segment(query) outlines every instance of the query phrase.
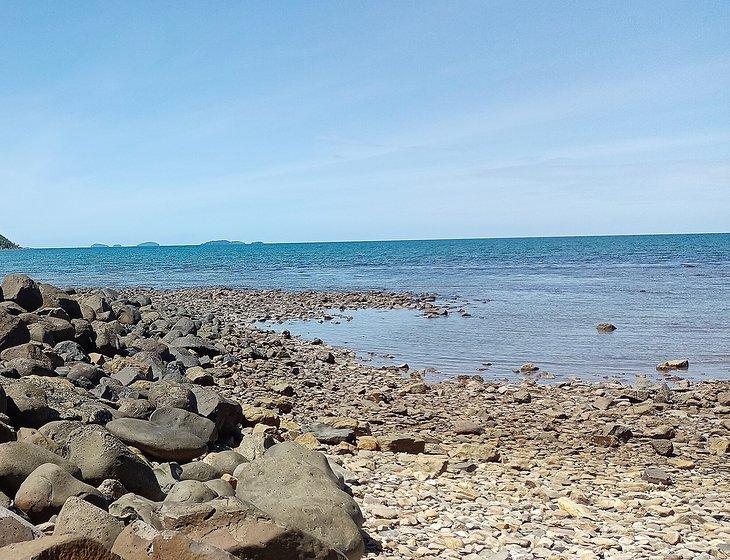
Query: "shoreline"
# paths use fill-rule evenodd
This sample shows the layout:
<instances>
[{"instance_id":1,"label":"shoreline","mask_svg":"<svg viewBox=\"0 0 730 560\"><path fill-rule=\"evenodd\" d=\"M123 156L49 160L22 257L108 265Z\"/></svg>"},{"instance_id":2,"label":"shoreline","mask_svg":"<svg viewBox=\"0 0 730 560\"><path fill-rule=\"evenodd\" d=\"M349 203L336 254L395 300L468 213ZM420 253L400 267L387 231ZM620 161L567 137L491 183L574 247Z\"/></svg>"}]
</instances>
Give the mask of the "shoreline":
<instances>
[{"instance_id":1,"label":"shoreline","mask_svg":"<svg viewBox=\"0 0 730 560\"><path fill-rule=\"evenodd\" d=\"M423 442L425 454L374 451L344 444L323 444L305 430L294 430L301 443L339 456L344 467L353 474L351 486L366 516L365 528L372 537L367 558L490 558L569 558L656 558L675 553L677 558L701 558L703 554L730 554L720 543L730 538L725 521L730 520L730 494L725 457L708 451L708 441L730 435L730 403L717 401L730 389L730 381L679 381L672 389L647 380L645 385L631 386L615 381L578 381L537 386L531 381L492 383L468 376L427 384L395 367L373 367L359 361L352 351L257 329L258 308L254 301L262 292L228 289L216 291L165 290L163 300L202 311L209 310L238 326L247 339L268 348L285 345L289 354L308 365L296 375L267 360L248 359L239 374L246 387L232 386L230 395L251 404L277 409L271 391L272 383L292 385L298 406L277 414L301 427L318 420L341 428L366 426L374 438L405 434ZM278 318L313 318L298 294L277 291L284 300ZM668 486L646 474L647 469L659 469L658 476L668 476ZM333 365L316 357L324 351L332 353Z\"/></svg>"},{"instance_id":2,"label":"shoreline","mask_svg":"<svg viewBox=\"0 0 730 560\"><path fill-rule=\"evenodd\" d=\"M388 559L608 559L665 558L694 559L730 557L730 479L726 460L730 454L730 381L678 381L673 387L645 380L631 386L614 381L576 381L542 385L526 379L519 382L491 382L474 375L430 383L419 372L364 364L350 350L261 328L261 319L313 318L334 307L408 308L435 317L442 311L435 296L376 292L296 292L218 288L169 290L84 290L71 294L21 278L4 285L3 317L7 324L28 324L34 340L3 350L4 373L0 382L9 396L44 393L43 420L9 409L12 438L86 464L86 457L73 454L75 438L121 438L141 470L150 469L167 495L164 502L110 493L107 504L109 523L125 522L118 537L128 544L175 518L178 538L199 537L203 523L227 523L217 512L242 515L240 499L252 501L272 518L257 523L286 525L294 522L349 558ZM267 449L286 449L285 454L320 451L328 455L326 473L334 473L348 494L331 487L330 474L304 493L269 501L255 492L292 458L286 455L267 461ZM163 408L197 425L207 418L221 431L201 448L184 450L161 441L148 442L126 427L132 417L143 433ZM49 517L50 507L36 514L37 530L56 533L69 516ZM223 460L236 462L202 480L181 479L175 464L197 472L222 464ZM316 521L282 516L279 501L296 510L322 507ZM69 336L83 343L87 324L96 335L85 351L52 338ZM334 492L349 514L314 499ZM66 307L82 314L68 335ZM3 442L0 446L0 484L14 486L4 473ZM54 417L73 424L59 431L47 429ZM163 433L173 441L189 424ZM311 463L300 463L295 472L312 468L312 476L321 476ZM14 281L28 290L13 297ZM27 295L42 295L43 302L27 302ZM290 472L269 493L280 491ZM219 404L209 410L200 407L211 401ZM362 522L362 535L351 524ZM19 489L15 505L24 503ZM196 487L195 499L186 485Z\"/></svg>"}]
</instances>

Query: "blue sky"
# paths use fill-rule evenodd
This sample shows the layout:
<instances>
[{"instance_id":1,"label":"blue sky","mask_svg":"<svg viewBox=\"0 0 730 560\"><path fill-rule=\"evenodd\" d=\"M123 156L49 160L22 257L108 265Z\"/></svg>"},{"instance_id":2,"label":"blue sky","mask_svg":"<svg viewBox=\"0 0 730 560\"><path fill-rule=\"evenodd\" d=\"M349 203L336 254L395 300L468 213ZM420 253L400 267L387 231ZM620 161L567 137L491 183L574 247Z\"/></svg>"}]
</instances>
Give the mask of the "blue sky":
<instances>
[{"instance_id":1,"label":"blue sky","mask_svg":"<svg viewBox=\"0 0 730 560\"><path fill-rule=\"evenodd\" d=\"M220 238L275 241L348 240L712 231L730 231L730 2L174 2L4 2L0 8L0 232L26 246L77 246L95 242L132 244L147 240L173 245Z\"/></svg>"}]
</instances>

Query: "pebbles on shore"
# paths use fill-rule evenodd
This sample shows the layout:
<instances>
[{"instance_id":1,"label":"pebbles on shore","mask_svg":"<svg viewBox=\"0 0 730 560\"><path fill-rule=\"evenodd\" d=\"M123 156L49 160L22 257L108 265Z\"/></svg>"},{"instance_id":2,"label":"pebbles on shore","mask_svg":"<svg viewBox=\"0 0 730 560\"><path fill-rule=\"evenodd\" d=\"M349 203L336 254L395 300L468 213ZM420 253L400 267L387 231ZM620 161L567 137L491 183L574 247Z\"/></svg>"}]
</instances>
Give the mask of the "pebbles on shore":
<instances>
[{"instance_id":1,"label":"pebbles on shore","mask_svg":"<svg viewBox=\"0 0 730 560\"><path fill-rule=\"evenodd\" d=\"M730 448L730 389L727 382L623 385L618 383L498 384L464 376L437 384L423 383L421 372L391 367L376 368L359 363L352 352L258 328L262 322L322 317L331 310L364 307L420 309L429 317L441 314L433 295L262 291L215 288L191 290L61 290L15 275L6 282L0 309L0 491L0 560L61 557L60 549L86 559L195 558L516 558L723 558L730 552L730 484L726 465Z\"/></svg>"}]
</instances>

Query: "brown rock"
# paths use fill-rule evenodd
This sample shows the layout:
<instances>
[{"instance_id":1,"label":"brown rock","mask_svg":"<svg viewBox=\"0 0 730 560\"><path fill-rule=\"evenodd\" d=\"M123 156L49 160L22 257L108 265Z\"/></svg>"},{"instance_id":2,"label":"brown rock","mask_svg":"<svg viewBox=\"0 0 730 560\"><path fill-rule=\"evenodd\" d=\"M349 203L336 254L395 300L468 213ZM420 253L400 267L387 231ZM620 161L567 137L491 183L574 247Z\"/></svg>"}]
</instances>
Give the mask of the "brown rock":
<instances>
[{"instance_id":1,"label":"brown rock","mask_svg":"<svg viewBox=\"0 0 730 560\"><path fill-rule=\"evenodd\" d=\"M73 534L45 536L38 539L10 545L0 549L0 560L122 560L119 556L109 551L101 544L89 538Z\"/></svg>"},{"instance_id":2,"label":"brown rock","mask_svg":"<svg viewBox=\"0 0 730 560\"><path fill-rule=\"evenodd\" d=\"M419 438L406 435L389 435L387 436L379 436L377 440L379 446L382 451L409 453L424 453L425 449L425 441Z\"/></svg>"}]
</instances>

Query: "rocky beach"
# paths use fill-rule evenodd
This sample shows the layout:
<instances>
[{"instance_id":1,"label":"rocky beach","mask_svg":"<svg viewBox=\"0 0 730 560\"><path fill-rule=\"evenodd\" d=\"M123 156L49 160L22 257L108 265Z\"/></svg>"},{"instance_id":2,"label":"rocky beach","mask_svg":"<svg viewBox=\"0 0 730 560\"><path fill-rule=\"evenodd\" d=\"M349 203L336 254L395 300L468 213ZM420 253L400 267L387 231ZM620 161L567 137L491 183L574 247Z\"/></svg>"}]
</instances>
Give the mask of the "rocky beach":
<instances>
[{"instance_id":1,"label":"rocky beach","mask_svg":"<svg viewBox=\"0 0 730 560\"><path fill-rule=\"evenodd\" d=\"M435 294L212 289L60 289L17 274L3 279L0 315L0 560L276 559L421 559L644 558L708 559L730 557L730 382L672 379L671 385L645 379L635 383L571 381L543 384L527 378L521 383L495 383L478 376L463 376L436 383L406 366L375 367L358 361L353 352L270 329L270 324L295 319L325 319L331 309L413 309L437 320L445 311Z\"/></svg>"}]
</instances>

